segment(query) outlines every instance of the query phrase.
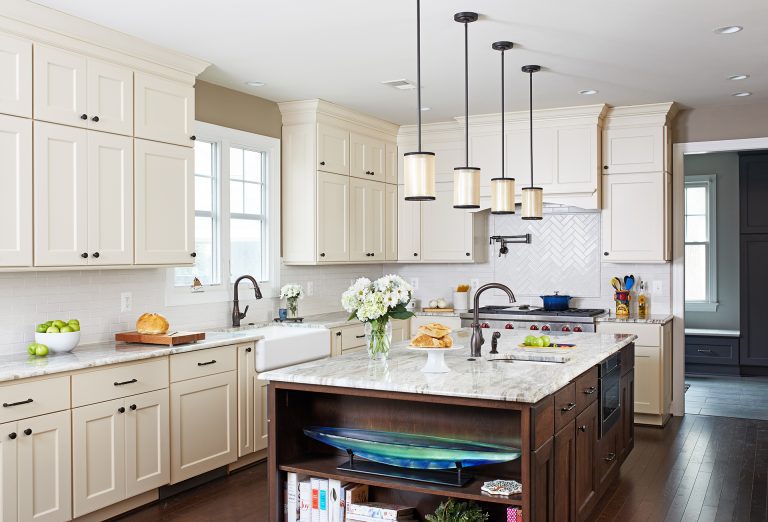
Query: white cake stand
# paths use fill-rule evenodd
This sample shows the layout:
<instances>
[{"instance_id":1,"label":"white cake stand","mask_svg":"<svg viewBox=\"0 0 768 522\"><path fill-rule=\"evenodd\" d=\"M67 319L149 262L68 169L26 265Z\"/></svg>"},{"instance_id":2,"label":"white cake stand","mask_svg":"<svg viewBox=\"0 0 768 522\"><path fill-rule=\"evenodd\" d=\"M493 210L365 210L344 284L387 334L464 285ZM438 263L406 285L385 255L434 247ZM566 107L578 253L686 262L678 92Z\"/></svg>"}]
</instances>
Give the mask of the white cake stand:
<instances>
[{"instance_id":1,"label":"white cake stand","mask_svg":"<svg viewBox=\"0 0 768 522\"><path fill-rule=\"evenodd\" d=\"M446 373L451 371L447 364L446 364L444 356L446 352L461 350L465 347L461 345L455 345L449 348L428 348L408 346L406 349L417 352L427 352L427 360L425 365L421 369L422 372L427 373Z\"/></svg>"}]
</instances>

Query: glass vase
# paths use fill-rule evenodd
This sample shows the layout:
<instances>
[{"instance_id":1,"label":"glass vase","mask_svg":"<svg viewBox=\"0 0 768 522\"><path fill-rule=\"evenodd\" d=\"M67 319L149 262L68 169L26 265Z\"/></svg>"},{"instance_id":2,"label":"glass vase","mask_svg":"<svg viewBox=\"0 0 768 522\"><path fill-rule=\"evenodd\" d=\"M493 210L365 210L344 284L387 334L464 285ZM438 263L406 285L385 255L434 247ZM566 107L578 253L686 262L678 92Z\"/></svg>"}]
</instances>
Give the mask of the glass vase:
<instances>
[{"instance_id":1,"label":"glass vase","mask_svg":"<svg viewBox=\"0 0 768 522\"><path fill-rule=\"evenodd\" d=\"M392 340L392 326L388 318L367 322L365 324L365 332L367 344L367 349L370 359L375 360L385 360L388 358Z\"/></svg>"},{"instance_id":2,"label":"glass vase","mask_svg":"<svg viewBox=\"0 0 768 522\"><path fill-rule=\"evenodd\" d=\"M292 298L287 298L287 305L289 317L294 319L298 318L298 297L294 297Z\"/></svg>"}]
</instances>

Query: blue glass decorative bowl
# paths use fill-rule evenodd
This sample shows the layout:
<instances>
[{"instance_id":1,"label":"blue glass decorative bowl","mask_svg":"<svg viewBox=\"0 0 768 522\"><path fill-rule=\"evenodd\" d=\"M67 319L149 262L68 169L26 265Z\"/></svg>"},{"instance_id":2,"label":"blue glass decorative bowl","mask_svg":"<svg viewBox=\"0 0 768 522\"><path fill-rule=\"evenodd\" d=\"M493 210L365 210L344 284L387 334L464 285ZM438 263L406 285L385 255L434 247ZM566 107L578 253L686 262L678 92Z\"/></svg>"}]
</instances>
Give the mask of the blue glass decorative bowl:
<instances>
[{"instance_id":1,"label":"blue glass decorative bowl","mask_svg":"<svg viewBox=\"0 0 768 522\"><path fill-rule=\"evenodd\" d=\"M399 467L417 469L456 469L459 462L462 468L474 466L507 462L518 459L521 455L520 449L507 446L434 436L356 429L325 427L308 427L303 430L306 435L321 442L344 451L351 450L356 456L375 462Z\"/></svg>"}]
</instances>

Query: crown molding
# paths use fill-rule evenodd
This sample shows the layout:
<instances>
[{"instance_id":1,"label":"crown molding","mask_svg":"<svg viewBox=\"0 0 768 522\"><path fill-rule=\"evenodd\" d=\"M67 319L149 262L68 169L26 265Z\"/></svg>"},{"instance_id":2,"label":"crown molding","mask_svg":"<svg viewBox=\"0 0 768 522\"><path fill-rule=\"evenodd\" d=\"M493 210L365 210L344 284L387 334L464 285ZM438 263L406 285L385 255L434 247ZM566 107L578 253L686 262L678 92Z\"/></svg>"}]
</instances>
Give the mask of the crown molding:
<instances>
[{"instance_id":1,"label":"crown molding","mask_svg":"<svg viewBox=\"0 0 768 522\"><path fill-rule=\"evenodd\" d=\"M194 79L208 67L211 63L155 45L138 38L71 15L25 0L1 0L0 5L0 31L39 43L46 44L112 62L118 63L135 69L194 84Z\"/></svg>"},{"instance_id":2,"label":"crown molding","mask_svg":"<svg viewBox=\"0 0 768 522\"><path fill-rule=\"evenodd\" d=\"M660 103L628 106L613 107L608 110L605 118L606 122L606 126L626 126L648 124L670 124L680 110L680 105L675 102Z\"/></svg>"},{"instance_id":3,"label":"crown molding","mask_svg":"<svg viewBox=\"0 0 768 522\"><path fill-rule=\"evenodd\" d=\"M609 109L609 105L603 104L590 105L558 108L540 109L533 111L533 118L535 122L568 120L577 123L600 123ZM469 127L499 126L501 113L490 113L488 114L469 116ZM509 124L522 123L529 123L529 111L505 112L505 122ZM454 119L463 126L466 118L461 116Z\"/></svg>"},{"instance_id":4,"label":"crown molding","mask_svg":"<svg viewBox=\"0 0 768 522\"><path fill-rule=\"evenodd\" d=\"M284 125L296 124L315 123L324 117L329 117L349 124L356 125L391 136L397 135L399 126L393 123L320 99L305 100L277 103L282 115L282 121Z\"/></svg>"}]
</instances>

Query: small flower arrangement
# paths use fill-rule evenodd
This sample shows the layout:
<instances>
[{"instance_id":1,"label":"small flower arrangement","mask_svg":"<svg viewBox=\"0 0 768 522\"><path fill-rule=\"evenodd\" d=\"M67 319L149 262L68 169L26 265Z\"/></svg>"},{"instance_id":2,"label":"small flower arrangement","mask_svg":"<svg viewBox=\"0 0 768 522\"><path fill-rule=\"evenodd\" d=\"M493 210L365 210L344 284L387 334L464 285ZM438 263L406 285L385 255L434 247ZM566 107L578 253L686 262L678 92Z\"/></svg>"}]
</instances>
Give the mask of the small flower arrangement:
<instances>
[{"instance_id":1,"label":"small flower arrangement","mask_svg":"<svg viewBox=\"0 0 768 522\"><path fill-rule=\"evenodd\" d=\"M341 302L344 310L350 313L349 319L356 318L365 324L368 337L368 347L370 358L387 357L391 341L391 326L388 319L407 319L415 315L406 309L406 305L410 302L413 294L413 288L400 277L396 275L386 275L372 282L366 278L359 278L342 296Z\"/></svg>"},{"instance_id":2,"label":"small flower arrangement","mask_svg":"<svg viewBox=\"0 0 768 522\"><path fill-rule=\"evenodd\" d=\"M294 318L298 316L298 299L303 298L304 294L302 286L298 284L286 284L281 288L280 299L286 299L288 308L291 315Z\"/></svg>"}]
</instances>

